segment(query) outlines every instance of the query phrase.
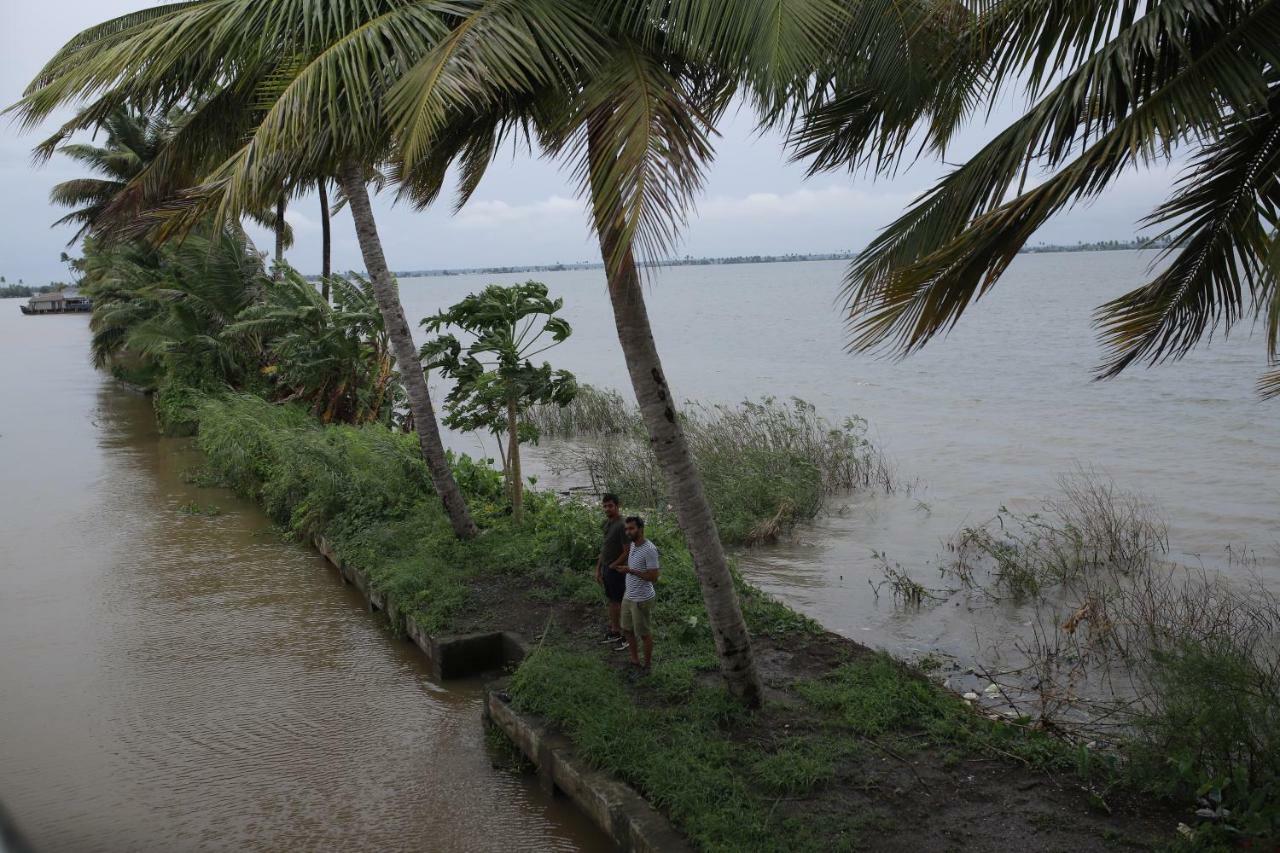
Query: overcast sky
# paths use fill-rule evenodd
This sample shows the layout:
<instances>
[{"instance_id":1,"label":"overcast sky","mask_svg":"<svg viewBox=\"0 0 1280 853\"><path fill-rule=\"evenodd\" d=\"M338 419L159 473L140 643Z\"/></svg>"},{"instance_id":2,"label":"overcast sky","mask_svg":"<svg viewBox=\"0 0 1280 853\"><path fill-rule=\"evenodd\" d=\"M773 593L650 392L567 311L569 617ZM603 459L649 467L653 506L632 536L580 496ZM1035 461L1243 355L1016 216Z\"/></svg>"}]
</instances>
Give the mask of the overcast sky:
<instances>
[{"instance_id":1,"label":"overcast sky","mask_svg":"<svg viewBox=\"0 0 1280 853\"><path fill-rule=\"evenodd\" d=\"M721 125L717 159L678 252L698 256L824 252L859 249L946 168L934 162L921 163L895 177L874 182L862 176L827 174L806 180L803 167L788 163L776 136L758 136L749 113L730 114ZM392 205L389 193L377 200L376 208L389 262L396 269L492 266L599 260L588 237L585 211L564 168L523 153L499 159L470 203L455 216L447 203L423 213ZM42 136L38 130L21 136L10 122L0 125L0 172L6 197L0 212L0 276L37 284L67 277L59 258L72 231L49 227L61 214L47 202L51 185L83 173L60 157L37 169L31 165L30 149ZM44 61L73 34L104 19L149 5L145 0L57 0L47 4L6 4L7 24L1 37L0 100L11 105ZM1131 238L1138 220L1168 193L1172 173L1163 170L1129 175L1094 205L1067 213L1045 227L1033 242L1068 242ZM304 273L318 272L320 247L316 200L295 201L288 214L298 240L288 257ZM334 270L363 269L349 218L342 214L334 222ZM995 123L968 128L951 156L954 160L973 150L1017 112L1012 105L995 116ZM260 248L270 249L269 235L253 232Z\"/></svg>"}]
</instances>

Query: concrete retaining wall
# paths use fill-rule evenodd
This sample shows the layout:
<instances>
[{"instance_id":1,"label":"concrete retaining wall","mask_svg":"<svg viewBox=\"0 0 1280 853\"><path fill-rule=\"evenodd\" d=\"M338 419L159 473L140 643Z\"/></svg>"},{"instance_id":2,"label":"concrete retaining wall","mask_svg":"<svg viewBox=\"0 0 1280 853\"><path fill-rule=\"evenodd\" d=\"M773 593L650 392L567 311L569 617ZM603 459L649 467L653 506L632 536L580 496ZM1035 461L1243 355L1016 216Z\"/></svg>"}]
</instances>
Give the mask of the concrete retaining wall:
<instances>
[{"instance_id":1,"label":"concrete retaining wall","mask_svg":"<svg viewBox=\"0 0 1280 853\"><path fill-rule=\"evenodd\" d=\"M467 635L435 637L424 632L414 620L407 618L393 598L377 591L363 571L342 561L324 538L317 537L314 544L318 551L336 568L345 582L355 586L364 596L372 611L381 611L396 630L402 631L427 657L434 677L438 679L457 678L498 671L523 659L526 650L520 638L508 632L491 632Z\"/></svg>"},{"instance_id":2,"label":"concrete retaining wall","mask_svg":"<svg viewBox=\"0 0 1280 853\"><path fill-rule=\"evenodd\" d=\"M549 792L562 792L617 844L620 850L636 853L681 853L692 849L683 837L633 789L605 773L592 769L576 755L569 741L532 716L521 714L511 707L505 695L491 687L486 689L485 710L490 722L499 727L536 767L542 787Z\"/></svg>"},{"instance_id":3,"label":"concrete retaining wall","mask_svg":"<svg viewBox=\"0 0 1280 853\"><path fill-rule=\"evenodd\" d=\"M681 853L692 849L685 839L633 789L606 774L592 769L574 754L570 741L555 733L537 719L513 710L504 694L490 687L486 689L484 713L487 720L500 728L538 769L539 779L548 793L561 792L617 843L620 850L636 853ZM508 631L437 637L427 634L399 608L393 598L374 590L365 572L342 561L324 538L316 537L314 546L338 571L344 582L354 585L363 594L371 609L383 612L396 630L402 630L427 657L434 677L441 680L497 671L524 658L527 650L522 639Z\"/></svg>"}]
</instances>

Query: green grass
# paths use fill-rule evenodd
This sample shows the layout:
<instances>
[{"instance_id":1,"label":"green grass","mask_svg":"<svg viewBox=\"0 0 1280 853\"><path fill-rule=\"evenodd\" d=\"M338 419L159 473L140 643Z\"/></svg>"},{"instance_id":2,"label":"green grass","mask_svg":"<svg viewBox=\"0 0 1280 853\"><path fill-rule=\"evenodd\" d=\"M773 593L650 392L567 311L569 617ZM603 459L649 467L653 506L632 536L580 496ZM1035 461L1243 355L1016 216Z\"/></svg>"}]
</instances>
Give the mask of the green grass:
<instances>
[{"instance_id":1,"label":"green grass","mask_svg":"<svg viewBox=\"0 0 1280 853\"><path fill-rule=\"evenodd\" d=\"M510 691L517 708L547 718L567 733L586 760L625 779L672 818L699 849L715 851L866 849L868 832L893 830L892 816L867 808L844 808L839 796L801 821L778 803L790 799L821 796L835 784L854 787L869 783L860 770L859 757L932 745L949 745L957 757L999 757L1046 769L1073 770L1072 751L1050 738L988 721L886 655L869 653L799 687L800 704L775 719L801 720L792 731L775 731L776 737L742 737L750 719L713 679L684 680L693 663L682 648L676 661L669 660L668 644L658 642L663 655L652 676L639 686L668 700L637 702L624 679L596 654L553 643L536 649L512 677ZM713 669L714 660L703 660L704 672Z\"/></svg>"},{"instance_id":2,"label":"green grass","mask_svg":"<svg viewBox=\"0 0 1280 853\"><path fill-rule=\"evenodd\" d=\"M468 608L468 580L483 574L519 574L540 579L536 586L553 595L597 599L594 583L582 568L593 563L599 543L595 511L583 505L558 501L553 494L532 493L526 501L526 523L516 528L507 513L500 475L486 464L461 457L453 460L455 474L484 533L474 542L457 541L434 494L414 436L396 433L380 425L321 427L302 409L271 404L250 394L204 399L198 411L198 444L207 456L207 471L238 492L259 502L277 523L301 539L323 534L341 558L361 567L378 590L390 594L427 632L440 632Z\"/></svg>"}]
</instances>

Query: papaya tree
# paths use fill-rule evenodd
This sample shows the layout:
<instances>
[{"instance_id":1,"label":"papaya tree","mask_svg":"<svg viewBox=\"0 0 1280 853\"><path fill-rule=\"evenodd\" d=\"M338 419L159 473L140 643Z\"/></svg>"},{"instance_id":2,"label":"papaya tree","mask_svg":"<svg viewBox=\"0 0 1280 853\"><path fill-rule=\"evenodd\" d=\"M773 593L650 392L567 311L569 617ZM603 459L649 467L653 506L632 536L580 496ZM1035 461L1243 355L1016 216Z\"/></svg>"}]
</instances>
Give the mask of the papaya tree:
<instances>
[{"instance_id":1,"label":"papaya tree","mask_svg":"<svg viewBox=\"0 0 1280 853\"><path fill-rule=\"evenodd\" d=\"M455 383L445 400L445 424L456 431L488 431L497 439L514 520L519 524L523 514L523 483L519 444L538 439L536 426L520 418L532 405L568 405L578 392L575 377L566 370L553 370L549 363L534 364L531 359L563 342L572 332L568 322L554 315L563 307L563 300L550 298L545 283L530 281L512 286L492 285L421 322L428 333L437 335L422 346L421 357L426 370L435 369ZM466 346L451 329L465 335Z\"/></svg>"}]
</instances>

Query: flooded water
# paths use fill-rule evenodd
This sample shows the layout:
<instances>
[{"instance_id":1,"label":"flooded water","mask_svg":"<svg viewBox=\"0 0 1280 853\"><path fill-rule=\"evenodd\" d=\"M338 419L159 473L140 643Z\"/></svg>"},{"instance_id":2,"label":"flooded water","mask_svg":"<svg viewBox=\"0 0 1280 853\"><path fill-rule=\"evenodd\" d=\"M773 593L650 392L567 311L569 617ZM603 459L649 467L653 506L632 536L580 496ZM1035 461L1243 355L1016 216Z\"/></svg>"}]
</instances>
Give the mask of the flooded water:
<instances>
[{"instance_id":1,"label":"flooded water","mask_svg":"<svg viewBox=\"0 0 1280 853\"><path fill-rule=\"evenodd\" d=\"M1057 477L1083 465L1158 503L1169 526L1174 559L1236 573L1250 571L1280 585L1280 401L1261 402L1253 386L1265 364L1263 342L1246 327L1181 361L1107 382L1091 382L1091 369L1103 359L1089 322L1095 306L1143 282L1155 253L1108 252L1020 255L994 293L973 308L951 335L900 363L846 354L843 320L834 305L845 264L836 262L674 267L653 274L647 303L671 384L680 397L727 403L765 395L806 398L834 421L855 414L869 419L873 439L893 459L900 481L919 484L909 494L861 495L842 502L795 542L745 553L741 564L752 579L837 631L898 651L929 649L966 653L1018 613L974 612L965 603L920 614L901 614L889 598L876 599L867 583L882 580L878 551L926 583L937 582L937 560L960 528L985 522L1002 506L1029 511L1057 489ZM490 282L537 278L562 297L575 334L550 357L588 383L630 391L600 271L406 279L401 290L409 318L419 318ZM460 447L474 450L474 441L453 437Z\"/></svg>"},{"instance_id":2,"label":"flooded water","mask_svg":"<svg viewBox=\"0 0 1280 853\"><path fill-rule=\"evenodd\" d=\"M413 646L390 636L309 548L283 543L258 510L224 491L187 485L181 475L199 461L188 442L157 437L148 401L121 390L90 368L86 317L21 317L15 300L0 301L0 724L0 798L39 851L338 850L420 851L607 850L607 842L564 802L545 797L528 779L498 768L485 745L478 683L433 684Z\"/></svg>"},{"instance_id":3,"label":"flooded water","mask_svg":"<svg viewBox=\"0 0 1280 853\"><path fill-rule=\"evenodd\" d=\"M560 803L544 798L522 778L494 769L483 744L476 685L433 685L409 646L388 636L309 549L282 543L255 509L225 493L186 485L181 474L197 462L187 442L157 438L147 402L120 390L89 368L85 317L24 318L10 300L0 305L0 799L45 850L332 849L433 850L597 849L603 841ZM1259 402L1252 386L1264 363L1261 342L1242 333L1173 365L1095 384L1089 370L1101 357L1088 323L1094 305L1139 283L1152 258L1137 252L1021 256L998 289L948 337L903 363L848 356L836 301L842 263L680 267L654 274L649 308L671 382L681 397L726 402L766 395L807 398L829 417L864 416L911 492L851 496L790 543L742 554L742 566L753 580L836 630L894 651L941 650L966 656L1024 618L1018 613L959 601L918 614L902 613L867 585L880 579L879 551L928 582L947 541L963 526L985 522L1001 505L1032 510L1075 465L1092 467L1162 505L1176 559L1280 582L1279 403ZM628 387L600 271L405 279L401 292L410 318L421 318L490 282L541 278L564 300L576 334L552 355L555 364L598 386ZM454 446L475 452L474 439L452 436Z\"/></svg>"}]
</instances>

